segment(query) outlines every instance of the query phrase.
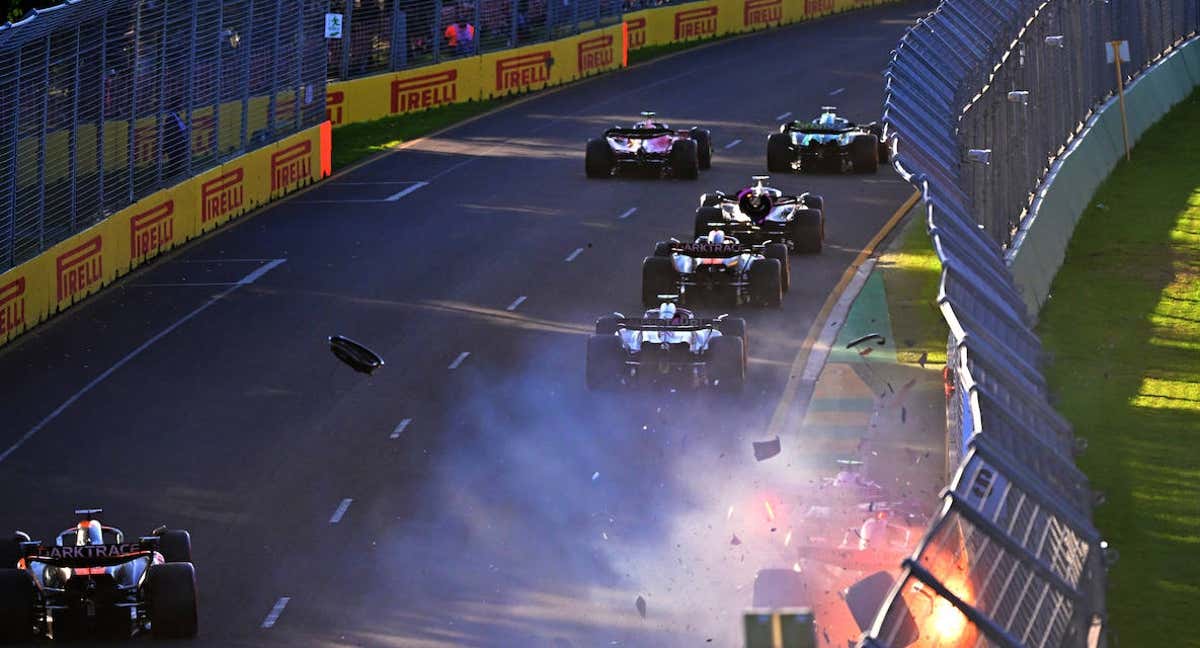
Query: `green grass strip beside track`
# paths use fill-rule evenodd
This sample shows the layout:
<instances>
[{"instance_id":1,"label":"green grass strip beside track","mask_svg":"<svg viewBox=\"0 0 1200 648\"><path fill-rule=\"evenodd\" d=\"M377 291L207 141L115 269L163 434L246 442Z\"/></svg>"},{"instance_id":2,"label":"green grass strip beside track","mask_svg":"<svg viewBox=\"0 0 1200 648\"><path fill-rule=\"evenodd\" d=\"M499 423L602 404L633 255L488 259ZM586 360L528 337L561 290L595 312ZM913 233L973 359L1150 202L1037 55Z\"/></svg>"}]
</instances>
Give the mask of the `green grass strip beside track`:
<instances>
[{"instance_id":1,"label":"green grass strip beside track","mask_svg":"<svg viewBox=\"0 0 1200 648\"><path fill-rule=\"evenodd\" d=\"M1107 609L1120 646L1200 646L1193 630L1196 603L1200 601L1200 149L1195 142L1200 116L1200 94L1194 93L1145 134L1128 163L1123 160L1094 196L1075 232L1037 329L1054 360L1048 376L1058 407L1090 445L1078 461L1095 488L1106 493L1108 502L1095 510L1096 525L1121 557L1111 573Z\"/></svg>"}]
</instances>

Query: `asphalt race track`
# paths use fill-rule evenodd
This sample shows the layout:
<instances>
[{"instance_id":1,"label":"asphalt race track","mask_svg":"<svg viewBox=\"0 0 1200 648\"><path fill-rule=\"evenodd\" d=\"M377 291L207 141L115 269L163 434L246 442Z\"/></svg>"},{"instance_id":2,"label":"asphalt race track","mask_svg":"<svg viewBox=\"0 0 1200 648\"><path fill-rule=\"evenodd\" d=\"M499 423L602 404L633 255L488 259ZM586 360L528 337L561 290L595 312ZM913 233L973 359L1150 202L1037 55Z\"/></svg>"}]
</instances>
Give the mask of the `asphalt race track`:
<instances>
[{"instance_id":1,"label":"asphalt race track","mask_svg":"<svg viewBox=\"0 0 1200 648\"><path fill-rule=\"evenodd\" d=\"M824 194L828 218L826 250L818 257L792 257L792 289L779 311L748 310L751 366L741 398L662 392L593 395L584 388L585 340L597 315L639 312L640 262L659 238L689 235L698 194L709 189L737 190L765 168L765 139L786 112L807 118L829 103L854 120L877 119L883 92L880 72L907 25L932 7L930 1L842 16L730 41L536 97L347 173L151 266L0 352L0 492L7 494L0 529L21 528L44 540L73 523L74 507L104 507L104 521L139 535L162 523L192 531L201 594L201 635L195 646L736 646L755 571L788 559L759 548L770 530L757 503L784 484L803 483L829 464L830 448L808 449L799 430L787 430L781 456L756 464L750 441L762 440L804 336L845 268L912 191L893 175L776 177L771 185ZM611 125L632 123L644 109L675 126L707 125L714 133L715 162L698 182L583 178L584 140ZM331 356L324 341L332 333L363 341L388 363L372 377L355 374ZM646 602L645 619L634 607L639 594Z\"/></svg>"}]
</instances>

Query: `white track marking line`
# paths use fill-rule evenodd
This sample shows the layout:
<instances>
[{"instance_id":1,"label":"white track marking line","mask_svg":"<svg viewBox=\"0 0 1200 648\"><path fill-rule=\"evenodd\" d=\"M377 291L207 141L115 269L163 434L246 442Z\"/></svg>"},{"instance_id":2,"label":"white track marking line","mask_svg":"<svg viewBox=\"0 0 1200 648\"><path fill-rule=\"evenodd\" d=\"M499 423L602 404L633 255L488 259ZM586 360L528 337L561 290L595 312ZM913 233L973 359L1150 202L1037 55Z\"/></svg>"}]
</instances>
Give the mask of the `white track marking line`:
<instances>
[{"instance_id":1,"label":"white track marking line","mask_svg":"<svg viewBox=\"0 0 1200 648\"><path fill-rule=\"evenodd\" d=\"M568 263L573 262L585 249L581 247L576 249L567 256L564 261Z\"/></svg>"},{"instance_id":2,"label":"white track marking line","mask_svg":"<svg viewBox=\"0 0 1200 648\"><path fill-rule=\"evenodd\" d=\"M618 219L626 219L631 216L638 211L638 208L632 207L620 215L619 214Z\"/></svg>"},{"instance_id":3,"label":"white track marking line","mask_svg":"<svg viewBox=\"0 0 1200 648\"><path fill-rule=\"evenodd\" d=\"M786 112L782 114L777 116L776 119L778 121L782 121L791 117L793 113L791 112Z\"/></svg>"},{"instance_id":4,"label":"white track marking line","mask_svg":"<svg viewBox=\"0 0 1200 648\"><path fill-rule=\"evenodd\" d=\"M179 283L160 283L138 284L130 284L128 288L162 288L185 287L224 287L241 285L236 282L204 283L193 283L181 282Z\"/></svg>"},{"instance_id":5,"label":"white track marking line","mask_svg":"<svg viewBox=\"0 0 1200 648\"><path fill-rule=\"evenodd\" d=\"M389 437L391 439L398 439L412 422L412 418L404 418L393 430Z\"/></svg>"},{"instance_id":6,"label":"white track marking line","mask_svg":"<svg viewBox=\"0 0 1200 648\"><path fill-rule=\"evenodd\" d=\"M344 498L339 504L337 508L332 515L329 521L330 525L338 524L342 519L353 501L353 498Z\"/></svg>"},{"instance_id":7,"label":"white track marking line","mask_svg":"<svg viewBox=\"0 0 1200 648\"><path fill-rule=\"evenodd\" d=\"M839 88L831 92L830 91L830 96L836 96L841 94L845 92L845 88Z\"/></svg>"},{"instance_id":8,"label":"white track marking line","mask_svg":"<svg viewBox=\"0 0 1200 648\"><path fill-rule=\"evenodd\" d=\"M389 186L401 184L415 184L423 181L407 180L391 180L389 181L356 181L352 182L340 181L335 181L331 183L342 186Z\"/></svg>"},{"instance_id":9,"label":"white track marking line","mask_svg":"<svg viewBox=\"0 0 1200 648\"><path fill-rule=\"evenodd\" d=\"M743 140L739 139L735 139L723 147L727 150L732 148L743 142Z\"/></svg>"},{"instance_id":10,"label":"white track marking line","mask_svg":"<svg viewBox=\"0 0 1200 648\"><path fill-rule=\"evenodd\" d=\"M212 259L183 259L171 261L171 263L221 263L225 262L230 263L260 263L272 261L275 259L263 258L214 258Z\"/></svg>"},{"instance_id":11,"label":"white track marking line","mask_svg":"<svg viewBox=\"0 0 1200 648\"><path fill-rule=\"evenodd\" d=\"M287 259L275 259L252 272L236 283L230 286L143 343L88 383L35 425L0 455L1 463L38 432L60 415L70 406L122 367L158 341L172 332L242 286L252 283L274 268L284 263Z\"/></svg>"},{"instance_id":12,"label":"white track marking line","mask_svg":"<svg viewBox=\"0 0 1200 648\"><path fill-rule=\"evenodd\" d=\"M401 191L394 194L386 198L385 201L390 202L394 202L398 201L405 196L427 185L429 183L424 181L419 181Z\"/></svg>"},{"instance_id":13,"label":"white track marking line","mask_svg":"<svg viewBox=\"0 0 1200 648\"><path fill-rule=\"evenodd\" d=\"M449 370L455 370L470 356L470 352L461 352L456 358L448 367Z\"/></svg>"},{"instance_id":14,"label":"white track marking line","mask_svg":"<svg viewBox=\"0 0 1200 648\"><path fill-rule=\"evenodd\" d=\"M516 310L527 298L526 296L518 296L511 304L506 307L506 311L512 312Z\"/></svg>"},{"instance_id":15,"label":"white track marking line","mask_svg":"<svg viewBox=\"0 0 1200 648\"><path fill-rule=\"evenodd\" d=\"M268 614L260 626L263 628L268 629L274 626L280 616L290 600L290 597L280 597Z\"/></svg>"}]
</instances>

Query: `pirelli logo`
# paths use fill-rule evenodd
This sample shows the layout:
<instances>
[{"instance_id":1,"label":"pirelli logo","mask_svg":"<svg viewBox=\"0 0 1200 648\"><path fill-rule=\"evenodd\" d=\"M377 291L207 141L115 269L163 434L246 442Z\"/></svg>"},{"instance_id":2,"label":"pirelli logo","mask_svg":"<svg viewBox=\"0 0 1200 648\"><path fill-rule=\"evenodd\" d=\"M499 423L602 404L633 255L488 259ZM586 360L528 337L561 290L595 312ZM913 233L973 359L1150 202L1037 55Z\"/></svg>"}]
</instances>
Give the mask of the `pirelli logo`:
<instances>
[{"instance_id":1,"label":"pirelli logo","mask_svg":"<svg viewBox=\"0 0 1200 648\"><path fill-rule=\"evenodd\" d=\"M766 26L781 23L783 18L783 0L745 0L744 5L743 23L745 27L756 26Z\"/></svg>"},{"instance_id":2,"label":"pirelli logo","mask_svg":"<svg viewBox=\"0 0 1200 648\"><path fill-rule=\"evenodd\" d=\"M341 91L327 92L326 99L326 118L334 127L343 123L343 106L345 98L345 93Z\"/></svg>"},{"instance_id":3,"label":"pirelli logo","mask_svg":"<svg viewBox=\"0 0 1200 648\"><path fill-rule=\"evenodd\" d=\"M238 167L202 184L201 189L201 225L228 216L244 205L244 188L243 184L244 172L242 167Z\"/></svg>"},{"instance_id":4,"label":"pirelli logo","mask_svg":"<svg viewBox=\"0 0 1200 648\"><path fill-rule=\"evenodd\" d=\"M25 305L26 281L25 277L20 277L0 287L0 336L6 336L26 324Z\"/></svg>"},{"instance_id":5,"label":"pirelli logo","mask_svg":"<svg viewBox=\"0 0 1200 648\"><path fill-rule=\"evenodd\" d=\"M830 13L834 10L834 0L804 0L804 16L813 16Z\"/></svg>"},{"instance_id":6,"label":"pirelli logo","mask_svg":"<svg viewBox=\"0 0 1200 648\"><path fill-rule=\"evenodd\" d=\"M305 140L272 154L271 161L271 192L279 191L300 181L311 177L311 141Z\"/></svg>"},{"instance_id":7,"label":"pirelli logo","mask_svg":"<svg viewBox=\"0 0 1200 648\"><path fill-rule=\"evenodd\" d=\"M718 15L719 8L715 6L680 11L675 14L675 21L674 36L675 40L711 36L717 35Z\"/></svg>"},{"instance_id":8,"label":"pirelli logo","mask_svg":"<svg viewBox=\"0 0 1200 648\"><path fill-rule=\"evenodd\" d=\"M496 63L496 91L503 91L513 89L522 89L528 86L548 82L550 75L550 68L553 62L550 50L544 50L518 56L500 59Z\"/></svg>"},{"instance_id":9,"label":"pirelli logo","mask_svg":"<svg viewBox=\"0 0 1200 648\"><path fill-rule=\"evenodd\" d=\"M171 199L135 216L130 219L130 241L131 259L138 259L151 256L169 248L174 240L174 200Z\"/></svg>"},{"instance_id":10,"label":"pirelli logo","mask_svg":"<svg viewBox=\"0 0 1200 648\"><path fill-rule=\"evenodd\" d=\"M632 19L627 21L627 27L630 49L637 49L646 45L646 17L640 18Z\"/></svg>"},{"instance_id":11,"label":"pirelli logo","mask_svg":"<svg viewBox=\"0 0 1200 648\"><path fill-rule=\"evenodd\" d=\"M87 292L101 283L103 277L102 254L102 235L97 235L78 246L56 257L56 296L59 303L76 297Z\"/></svg>"},{"instance_id":12,"label":"pirelli logo","mask_svg":"<svg viewBox=\"0 0 1200 648\"><path fill-rule=\"evenodd\" d=\"M583 40L578 43L578 74L583 75L593 71L600 71L612 66L614 62L613 46L614 40L613 35L605 35L594 38Z\"/></svg>"},{"instance_id":13,"label":"pirelli logo","mask_svg":"<svg viewBox=\"0 0 1200 648\"><path fill-rule=\"evenodd\" d=\"M391 114L399 114L436 107L453 103L457 100L457 91L458 69L450 69L441 72L402 79L392 80L391 85Z\"/></svg>"}]
</instances>

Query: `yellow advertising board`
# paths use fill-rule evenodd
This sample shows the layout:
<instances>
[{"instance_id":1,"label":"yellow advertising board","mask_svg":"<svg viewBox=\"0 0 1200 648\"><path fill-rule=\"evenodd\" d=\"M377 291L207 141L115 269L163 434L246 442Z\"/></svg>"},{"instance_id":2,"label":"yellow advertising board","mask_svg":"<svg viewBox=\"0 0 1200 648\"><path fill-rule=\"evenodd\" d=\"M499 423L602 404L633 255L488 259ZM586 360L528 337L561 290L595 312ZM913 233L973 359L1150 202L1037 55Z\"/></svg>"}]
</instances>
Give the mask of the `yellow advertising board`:
<instances>
[{"instance_id":1,"label":"yellow advertising board","mask_svg":"<svg viewBox=\"0 0 1200 648\"><path fill-rule=\"evenodd\" d=\"M97 224L57 244L36 257L0 275L0 345L57 312L69 307L141 264L260 205L328 176L331 171L331 127L327 122L234 159L217 168L146 197Z\"/></svg>"},{"instance_id":2,"label":"yellow advertising board","mask_svg":"<svg viewBox=\"0 0 1200 648\"><path fill-rule=\"evenodd\" d=\"M377 75L328 84L326 96L327 119L335 126L378 119L389 116L405 114L479 98L479 57L464 59L392 74Z\"/></svg>"}]
</instances>

